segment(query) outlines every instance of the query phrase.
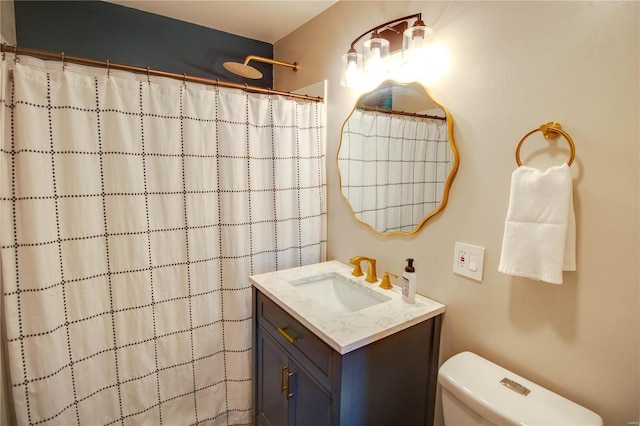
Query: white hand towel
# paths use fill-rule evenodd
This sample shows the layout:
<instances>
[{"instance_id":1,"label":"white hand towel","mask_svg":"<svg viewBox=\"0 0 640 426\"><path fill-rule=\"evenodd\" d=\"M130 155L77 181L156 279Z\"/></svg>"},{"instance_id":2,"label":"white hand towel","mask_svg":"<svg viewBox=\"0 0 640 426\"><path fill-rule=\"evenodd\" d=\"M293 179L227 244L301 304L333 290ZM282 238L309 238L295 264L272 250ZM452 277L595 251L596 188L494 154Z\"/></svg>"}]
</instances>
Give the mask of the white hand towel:
<instances>
[{"instance_id":1,"label":"white hand towel","mask_svg":"<svg viewBox=\"0 0 640 426\"><path fill-rule=\"evenodd\" d=\"M505 225L499 271L509 275L521 276L556 284L562 284L562 271L576 271L575 250L575 218L573 206L573 192L572 179L569 167L566 163L561 166L554 166L543 172L534 168L522 166L515 170L512 175L509 205Z\"/></svg>"}]
</instances>

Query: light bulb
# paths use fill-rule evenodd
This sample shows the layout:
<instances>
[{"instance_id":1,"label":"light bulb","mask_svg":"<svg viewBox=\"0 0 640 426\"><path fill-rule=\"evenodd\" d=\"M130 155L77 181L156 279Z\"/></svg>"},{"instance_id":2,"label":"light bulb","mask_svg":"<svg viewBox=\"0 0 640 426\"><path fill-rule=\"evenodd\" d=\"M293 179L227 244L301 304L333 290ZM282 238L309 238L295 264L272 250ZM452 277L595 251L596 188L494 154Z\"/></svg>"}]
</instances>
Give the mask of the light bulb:
<instances>
[{"instance_id":1,"label":"light bulb","mask_svg":"<svg viewBox=\"0 0 640 426\"><path fill-rule=\"evenodd\" d=\"M354 48L351 48L348 52L342 56L342 72L341 85L352 88L360 86L362 79L362 55L358 54Z\"/></svg>"},{"instance_id":2,"label":"light bulb","mask_svg":"<svg viewBox=\"0 0 640 426\"><path fill-rule=\"evenodd\" d=\"M350 62L347 68L345 78L346 83L348 87L356 87L360 78L360 73L355 62Z\"/></svg>"},{"instance_id":3,"label":"light bulb","mask_svg":"<svg viewBox=\"0 0 640 426\"><path fill-rule=\"evenodd\" d=\"M387 77L388 71L385 59L389 54L389 41L379 36L377 32L374 31L370 40L369 40L364 43L365 60L364 68L365 80L365 86L372 86L378 84Z\"/></svg>"},{"instance_id":4,"label":"light bulb","mask_svg":"<svg viewBox=\"0 0 640 426\"><path fill-rule=\"evenodd\" d=\"M411 79L421 81L424 75L431 72L432 63L431 52L431 37L433 32L430 28L426 27L423 21L418 19L412 27L404 31L403 38L403 66L405 74Z\"/></svg>"}]
</instances>

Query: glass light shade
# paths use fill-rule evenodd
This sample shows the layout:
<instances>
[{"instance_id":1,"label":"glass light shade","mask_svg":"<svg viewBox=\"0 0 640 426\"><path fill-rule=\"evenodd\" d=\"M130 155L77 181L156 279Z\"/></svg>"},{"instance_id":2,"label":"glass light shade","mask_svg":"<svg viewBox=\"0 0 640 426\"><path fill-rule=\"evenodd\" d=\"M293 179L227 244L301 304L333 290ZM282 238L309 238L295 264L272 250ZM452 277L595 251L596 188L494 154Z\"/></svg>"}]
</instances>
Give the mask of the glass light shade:
<instances>
[{"instance_id":1,"label":"glass light shade","mask_svg":"<svg viewBox=\"0 0 640 426\"><path fill-rule=\"evenodd\" d=\"M369 40L364 43L364 51L365 61L370 57L383 58L389 55L390 44L389 41L384 38L380 37L378 33L374 32Z\"/></svg>"},{"instance_id":2,"label":"glass light shade","mask_svg":"<svg viewBox=\"0 0 640 426\"><path fill-rule=\"evenodd\" d=\"M385 59L389 54L389 49L390 45L389 41L379 36L377 32L374 32L369 40L364 43L364 68L365 78L373 84L377 84L384 79L385 79L388 73L387 65Z\"/></svg>"},{"instance_id":3,"label":"glass light shade","mask_svg":"<svg viewBox=\"0 0 640 426\"><path fill-rule=\"evenodd\" d=\"M341 86L356 88L362 84L363 75L363 56L354 49L352 48L346 54L342 55Z\"/></svg>"},{"instance_id":4,"label":"glass light shade","mask_svg":"<svg viewBox=\"0 0 640 426\"><path fill-rule=\"evenodd\" d=\"M404 62L412 61L423 62L428 55L428 51L433 31L431 28L426 27L422 20L417 20L412 27L404 31L403 36L403 52Z\"/></svg>"},{"instance_id":5,"label":"glass light shade","mask_svg":"<svg viewBox=\"0 0 640 426\"><path fill-rule=\"evenodd\" d=\"M404 31L403 36L403 71L410 79L423 81L420 77L429 72L432 66L431 43L431 37L434 31L430 28L426 27L422 20L417 20L412 27Z\"/></svg>"}]
</instances>

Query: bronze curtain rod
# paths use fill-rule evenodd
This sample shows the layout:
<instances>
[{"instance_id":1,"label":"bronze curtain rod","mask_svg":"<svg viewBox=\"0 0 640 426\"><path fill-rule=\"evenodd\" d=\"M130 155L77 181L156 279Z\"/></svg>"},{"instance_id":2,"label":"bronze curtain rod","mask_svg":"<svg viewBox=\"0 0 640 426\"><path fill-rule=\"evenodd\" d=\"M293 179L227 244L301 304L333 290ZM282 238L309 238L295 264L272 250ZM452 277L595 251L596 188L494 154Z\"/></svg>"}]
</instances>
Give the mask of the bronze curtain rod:
<instances>
[{"instance_id":1,"label":"bronze curtain rod","mask_svg":"<svg viewBox=\"0 0 640 426\"><path fill-rule=\"evenodd\" d=\"M447 118L434 115L422 114L409 112L399 111L389 109L385 109L375 106L368 106L358 106L359 109L366 111L370 111L389 114L408 116L420 118L424 118L445 121L447 120Z\"/></svg>"},{"instance_id":2,"label":"bronze curtain rod","mask_svg":"<svg viewBox=\"0 0 640 426\"><path fill-rule=\"evenodd\" d=\"M40 50L2 44L0 47L0 52L5 53L14 53L16 56L21 55L31 56L42 59L50 59L79 64L125 71L152 76L165 77L186 82L190 82L221 87L240 89L251 93L270 94L279 95L297 99L302 99L317 102L322 102L324 98L274 90L242 84L186 75L157 70L130 65L119 64L108 61L102 61L86 58L73 56L62 53L56 53Z\"/></svg>"}]
</instances>

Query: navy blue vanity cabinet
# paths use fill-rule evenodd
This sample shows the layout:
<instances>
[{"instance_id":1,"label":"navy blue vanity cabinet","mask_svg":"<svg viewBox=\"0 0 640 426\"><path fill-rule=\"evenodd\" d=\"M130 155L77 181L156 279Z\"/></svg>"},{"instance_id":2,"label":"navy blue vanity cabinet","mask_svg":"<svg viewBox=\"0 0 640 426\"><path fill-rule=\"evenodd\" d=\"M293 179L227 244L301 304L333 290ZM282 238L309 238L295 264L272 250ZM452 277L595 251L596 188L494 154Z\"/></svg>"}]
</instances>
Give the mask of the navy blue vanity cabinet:
<instances>
[{"instance_id":1,"label":"navy blue vanity cabinet","mask_svg":"<svg viewBox=\"0 0 640 426\"><path fill-rule=\"evenodd\" d=\"M333 349L254 287L253 299L254 311L254 405L257 425L282 426L286 425L309 426L324 425L347 426L432 425L434 412L441 315L422 322L343 355Z\"/></svg>"}]
</instances>

